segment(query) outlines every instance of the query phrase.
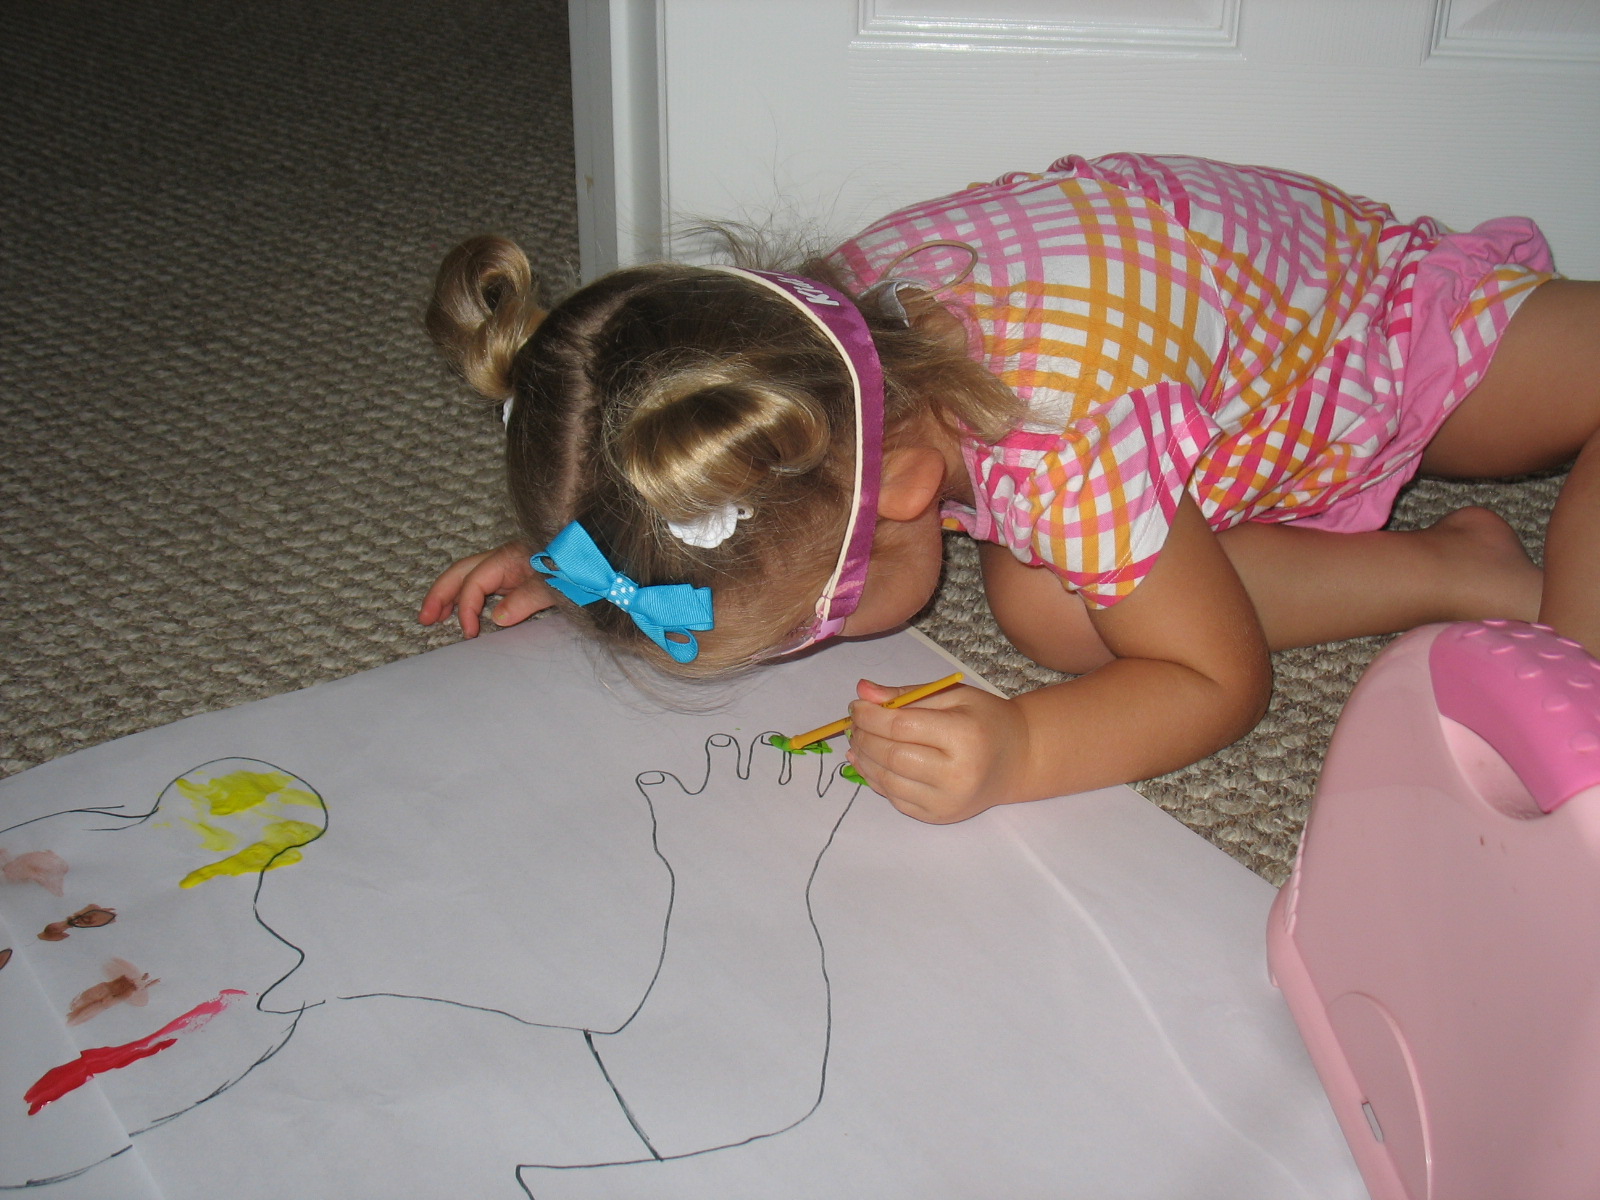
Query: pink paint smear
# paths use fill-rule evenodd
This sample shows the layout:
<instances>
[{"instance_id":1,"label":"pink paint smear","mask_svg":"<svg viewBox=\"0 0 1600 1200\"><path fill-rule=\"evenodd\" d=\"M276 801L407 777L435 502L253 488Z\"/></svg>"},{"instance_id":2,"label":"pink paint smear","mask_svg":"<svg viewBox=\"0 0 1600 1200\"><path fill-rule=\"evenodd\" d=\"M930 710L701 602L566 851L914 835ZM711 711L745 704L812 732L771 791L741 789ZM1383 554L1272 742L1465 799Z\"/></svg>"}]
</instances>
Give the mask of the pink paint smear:
<instances>
[{"instance_id":1,"label":"pink paint smear","mask_svg":"<svg viewBox=\"0 0 1600 1200\"><path fill-rule=\"evenodd\" d=\"M8 883L36 883L59 898L64 895L63 882L69 869L68 864L52 850L31 851L12 857L0 847L0 876Z\"/></svg>"},{"instance_id":2,"label":"pink paint smear","mask_svg":"<svg viewBox=\"0 0 1600 1200\"><path fill-rule=\"evenodd\" d=\"M180 1033L201 1027L231 1004L234 999L249 994L235 989L225 989L216 998L197 1006L146 1037L118 1046L93 1048L82 1051L76 1059L51 1069L26 1091L24 1098L29 1105L29 1116L38 1113L44 1106L82 1086L95 1076L153 1055L172 1046Z\"/></svg>"}]
</instances>

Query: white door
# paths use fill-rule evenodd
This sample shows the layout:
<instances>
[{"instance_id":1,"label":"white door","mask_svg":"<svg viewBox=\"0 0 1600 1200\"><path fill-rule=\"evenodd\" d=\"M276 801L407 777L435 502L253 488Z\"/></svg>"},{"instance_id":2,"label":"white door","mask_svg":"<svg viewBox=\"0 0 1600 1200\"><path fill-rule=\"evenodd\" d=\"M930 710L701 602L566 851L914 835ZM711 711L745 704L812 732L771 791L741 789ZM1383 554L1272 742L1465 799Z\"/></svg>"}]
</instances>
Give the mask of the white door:
<instances>
[{"instance_id":1,"label":"white door","mask_svg":"<svg viewBox=\"0 0 1600 1200\"><path fill-rule=\"evenodd\" d=\"M882 212L1012 170L1041 168L1065 153L1092 155L1118 150L1183 153L1297 169L1390 203L1403 216L1431 214L1460 229L1496 215L1529 215L1541 221L1565 274L1600 278L1600 0L571 0L585 276L664 252L694 257L693 244L671 245L670 231L700 218L767 220L823 238L846 236Z\"/></svg>"}]
</instances>

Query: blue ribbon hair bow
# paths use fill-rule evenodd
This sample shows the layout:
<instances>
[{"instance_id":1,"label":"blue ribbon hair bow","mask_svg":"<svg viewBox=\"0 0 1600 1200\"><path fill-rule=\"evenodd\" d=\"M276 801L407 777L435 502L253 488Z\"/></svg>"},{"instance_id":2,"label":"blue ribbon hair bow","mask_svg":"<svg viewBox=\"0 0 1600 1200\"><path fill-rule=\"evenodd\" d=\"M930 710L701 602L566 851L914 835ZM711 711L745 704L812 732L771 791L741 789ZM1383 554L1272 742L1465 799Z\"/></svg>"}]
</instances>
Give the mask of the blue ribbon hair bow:
<instances>
[{"instance_id":1,"label":"blue ribbon hair bow","mask_svg":"<svg viewBox=\"0 0 1600 1200\"><path fill-rule=\"evenodd\" d=\"M545 549L530 556L531 567L548 578L552 586L581 607L605 599L627 612L640 629L679 663L694 661L700 649L691 631L714 628L711 589L685 584L641 586L614 569L587 531L577 522L569 523ZM688 641L669 640L667 633L683 634Z\"/></svg>"}]
</instances>

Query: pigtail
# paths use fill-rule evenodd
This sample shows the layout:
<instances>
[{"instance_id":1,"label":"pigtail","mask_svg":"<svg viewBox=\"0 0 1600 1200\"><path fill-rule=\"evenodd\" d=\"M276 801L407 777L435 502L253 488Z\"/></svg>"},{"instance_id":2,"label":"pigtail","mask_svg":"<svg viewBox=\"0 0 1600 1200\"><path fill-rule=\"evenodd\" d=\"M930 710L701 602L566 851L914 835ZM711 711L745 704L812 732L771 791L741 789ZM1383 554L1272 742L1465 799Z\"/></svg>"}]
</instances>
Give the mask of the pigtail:
<instances>
[{"instance_id":1,"label":"pigtail","mask_svg":"<svg viewBox=\"0 0 1600 1200\"><path fill-rule=\"evenodd\" d=\"M485 235L469 239L452 250L441 265L425 319L426 328L437 346L473 389L488 398L501 402L511 397L513 390L512 368L517 355L546 315L536 299L536 283L529 261L517 245L503 238Z\"/></svg>"}]
</instances>

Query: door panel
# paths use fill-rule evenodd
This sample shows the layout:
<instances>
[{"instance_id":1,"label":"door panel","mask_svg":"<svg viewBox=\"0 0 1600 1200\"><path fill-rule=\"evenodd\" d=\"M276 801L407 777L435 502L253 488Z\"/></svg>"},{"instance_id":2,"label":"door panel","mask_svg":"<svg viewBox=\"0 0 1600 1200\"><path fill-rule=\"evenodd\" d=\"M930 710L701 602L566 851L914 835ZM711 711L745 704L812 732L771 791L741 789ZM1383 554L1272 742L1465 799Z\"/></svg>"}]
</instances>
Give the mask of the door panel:
<instances>
[{"instance_id":1,"label":"door panel","mask_svg":"<svg viewBox=\"0 0 1600 1200\"><path fill-rule=\"evenodd\" d=\"M1016 169L1036 169L1069 152L1091 155L1117 150L1187 153L1301 170L1391 203L1403 217L1427 212L1460 229L1500 214L1538 218L1568 275L1600 278L1600 4L1593 0L657 0L654 5L609 0L612 19L654 20L656 108L640 111L645 82L632 81L627 146L648 142L653 153L642 169L659 173L658 207L635 213L618 257L659 244L652 238L700 218L739 218L807 231L816 241L845 236L885 210ZM607 8L608 0L573 0L575 8ZM693 258L698 248L682 242L672 249ZM609 264L585 261L586 274Z\"/></svg>"}]
</instances>

